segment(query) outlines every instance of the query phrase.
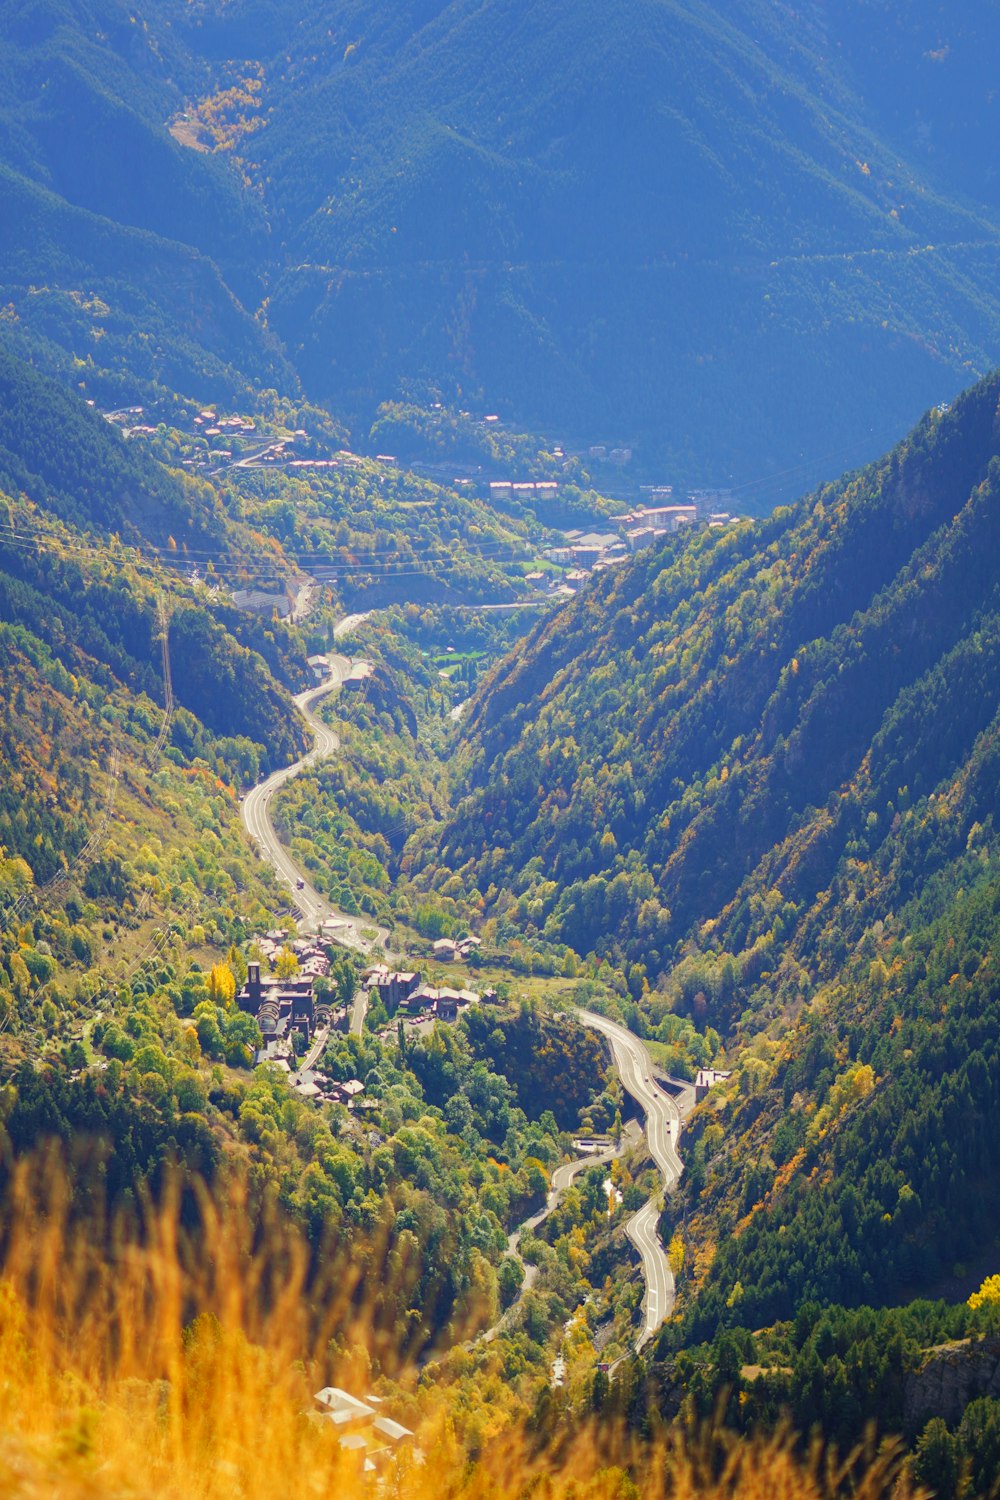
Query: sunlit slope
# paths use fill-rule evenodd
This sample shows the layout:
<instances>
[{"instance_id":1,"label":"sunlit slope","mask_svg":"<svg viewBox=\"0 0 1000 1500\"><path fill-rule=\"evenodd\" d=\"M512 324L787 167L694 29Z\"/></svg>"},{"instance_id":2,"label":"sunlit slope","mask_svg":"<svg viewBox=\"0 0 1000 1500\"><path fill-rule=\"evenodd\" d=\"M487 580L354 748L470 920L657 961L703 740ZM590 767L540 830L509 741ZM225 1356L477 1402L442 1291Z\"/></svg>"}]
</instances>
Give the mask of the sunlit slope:
<instances>
[{"instance_id":1,"label":"sunlit slope","mask_svg":"<svg viewBox=\"0 0 1000 1500\"><path fill-rule=\"evenodd\" d=\"M596 582L536 632L479 696L470 717L465 793L440 844L441 857L485 892L491 884L527 897L529 921L549 936L661 971L705 921L729 920L737 946L751 946L759 929L746 906L758 893L779 890L786 935L858 845L873 853L898 835L897 812L936 787L990 747L978 741L998 709L992 658L997 631L997 378L972 389L948 414L929 417L884 461L761 523L666 542ZM969 821L992 810L990 783L977 779Z\"/></svg>"},{"instance_id":2,"label":"sunlit slope","mask_svg":"<svg viewBox=\"0 0 1000 1500\"><path fill-rule=\"evenodd\" d=\"M944 1292L971 1267L988 1269L998 1222L996 965L1000 848L997 832L1000 726L1000 471L997 375L923 422L887 459L759 525L666 542L583 592L499 669L474 702L460 799L435 856L485 897L487 913L583 951L593 948L620 967L640 1025L668 1043L675 1012L722 1033L737 1073L705 1106L687 1135L687 1169L663 1229L683 1233L688 1256L680 1290L684 1337L712 1337L721 1325L757 1329L815 1302L879 1306Z\"/></svg>"},{"instance_id":3,"label":"sunlit slope","mask_svg":"<svg viewBox=\"0 0 1000 1500\"><path fill-rule=\"evenodd\" d=\"M8 1185L3 1223L3 1312L0 1333L5 1379L0 1408L0 1480L11 1500L133 1496L268 1500L288 1493L290 1471L303 1492L370 1495L373 1485L402 1487L417 1500L446 1491L461 1500L488 1494L503 1500L540 1485L549 1495L615 1500L625 1491L641 1500L672 1492L696 1500L760 1500L778 1493L790 1500L833 1500L843 1474L819 1442L797 1448L790 1437L741 1440L720 1425L666 1427L653 1416L648 1432L638 1439L623 1421L628 1395L607 1401L603 1413L563 1412L546 1387L530 1415L493 1373L482 1392L436 1378L418 1384L413 1371L387 1382L371 1364L387 1351L376 1325L381 1298L405 1287L410 1267L375 1239L353 1260L334 1242L312 1267L305 1245L274 1216L251 1220L240 1181L208 1198L167 1174L159 1205L115 1221L112 1264L104 1254L101 1203L81 1215L68 1211L58 1159L27 1162ZM353 1393L377 1386L381 1422L406 1421L396 1446L362 1421L343 1443L313 1393L337 1382ZM851 1454L852 1477L865 1500L912 1494L894 1444ZM479 1400L491 1424L477 1430Z\"/></svg>"}]
</instances>

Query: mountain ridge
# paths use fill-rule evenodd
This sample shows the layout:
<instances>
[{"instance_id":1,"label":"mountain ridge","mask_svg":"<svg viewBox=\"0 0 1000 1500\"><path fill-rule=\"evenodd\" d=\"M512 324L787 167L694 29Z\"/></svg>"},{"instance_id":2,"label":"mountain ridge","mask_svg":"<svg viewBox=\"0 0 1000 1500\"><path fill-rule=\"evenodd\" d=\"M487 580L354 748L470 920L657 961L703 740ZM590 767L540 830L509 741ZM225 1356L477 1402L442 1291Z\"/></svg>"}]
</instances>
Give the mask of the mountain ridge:
<instances>
[{"instance_id":1,"label":"mountain ridge","mask_svg":"<svg viewBox=\"0 0 1000 1500\"><path fill-rule=\"evenodd\" d=\"M941 116L954 95L955 65L923 63L922 37L939 22L929 0L889 40L892 106L850 42L846 22L817 0L793 12L751 0L726 12L708 0L630 0L612 13L588 3L523 14L507 0L408 7L386 18L370 0L185 6L152 0L134 18L120 0L96 0L83 12L53 4L0 15L9 43L0 133L8 241L0 256L0 289L21 319L21 337L66 378L79 358L92 393L132 402L159 385L203 401L261 386L305 390L365 434L386 399L495 407L523 429L556 431L565 442L633 447L635 470L684 482L740 483L757 507L822 477L849 452L869 458L905 429L916 410L948 397L993 365L1000 349L1000 304L992 293L1000 250L1000 207L989 192L952 191L900 111L905 72L915 66ZM976 86L947 158L969 148L976 111L988 118L989 101ZM957 55L970 67L970 35L992 35L984 18L955 25ZM112 316L88 321L71 299L98 292ZM855 29L885 35L882 11L854 7ZM45 299L26 295L30 280L47 284Z\"/></svg>"},{"instance_id":2,"label":"mountain ridge","mask_svg":"<svg viewBox=\"0 0 1000 1500\"><path fill-rule=\"evenodd\" d=\"M1000 384L994 375L945 414L933 414L886 460L764 523L666 544L595 583L551 621L542 622L479 694L469 713L461 799L439 845L443 860L481 888L501 881L519 892L539 887L538 855L549 870L541 927L560 934L559 902L594 878L628 887L630 868L649 871L677 945L698 915L712 916L734 896L788 819L818 819L825 798L851 782L884 716L990 609L996 585L990 560L996 539L997 405ZM617 921L591 930L641 962L624 929L628 900Z\"/></svg>"}]
</instances>

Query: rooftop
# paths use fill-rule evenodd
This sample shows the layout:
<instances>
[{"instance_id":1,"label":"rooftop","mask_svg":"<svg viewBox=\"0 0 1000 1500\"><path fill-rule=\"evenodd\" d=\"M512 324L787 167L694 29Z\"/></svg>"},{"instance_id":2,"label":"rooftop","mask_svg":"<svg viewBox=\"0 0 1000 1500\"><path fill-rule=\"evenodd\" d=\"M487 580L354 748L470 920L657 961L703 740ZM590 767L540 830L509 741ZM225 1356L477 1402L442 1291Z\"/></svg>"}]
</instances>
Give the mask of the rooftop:
<instances>
[{"instance_id":1,"label":"rooftop","mask_svg":"<svg viewBox=\"0 0 1000 1500\"><path fill-rule=\"evenodd\" d=\"M406 1428L401 1424L389 1418L380 1416L376 1418L372 1425L375 1431L388 1438L394 1443L406 1438L414 1437L412 1431Z\"/></svg>"},{"instance_id":2,"label":"rooftop","mask_svg":"<svg viewBox=\"0 0 1000 1500\"><path fill-rule=\"evenodd\" d=\"M327 1386L315 1394L315 1400L331 1414L344 1413L348 1419L362 1419L376 1416L373 1408L341 1388Z\"/></svg>"}]
</instances>

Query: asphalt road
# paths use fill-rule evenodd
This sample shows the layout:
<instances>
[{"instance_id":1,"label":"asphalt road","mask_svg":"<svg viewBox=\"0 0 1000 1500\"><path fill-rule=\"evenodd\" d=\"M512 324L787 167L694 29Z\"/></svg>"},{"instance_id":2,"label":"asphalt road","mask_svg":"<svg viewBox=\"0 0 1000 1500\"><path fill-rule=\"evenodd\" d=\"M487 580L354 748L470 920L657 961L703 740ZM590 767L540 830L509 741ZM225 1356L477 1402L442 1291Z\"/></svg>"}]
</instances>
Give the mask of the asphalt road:
<instances>
[{"instance_id":1,"label":"asphalt road","mask_svg":"<svg viewBox=\"0 0 1000 1500\"><path fill-rule=\"evenodd\" d=\"M371 922L336 910L312 887L279 839L271 821L269 807L275 792L301 770L339 749L339 737L313 713L313 705L341 683L352 666L346 657L330 656L331 677L294 699L314 734L314 747L298 761L277 771L247 794L242 805L243 821L249 833L291 891L304 926L315 929L329 916L344 923L341 941L366 953L373 945L360 934ZM678 1105L653 1082L653 1062L639 1038L607 1018L581 1009L580 1020L608 1038L623 1086L645 1111L647 1145L668 1189L675 1184L684 1169L676 1148L681 1126ZM626 1222L625 1232L640 1254L646 1286L644 1325L636 1346L639 1350L671 1312L675 1301L674 1279L656 1231L659 1209L656 1194ZM546 1207L511 1236L508 1253L514 1253L523 1228L536 1226L551 1212L575 1174L587 1165L611 1158L607 1155L572 1162L556 1170ZM361 1005L357 996L352 1010L351 1029L356 1035L362 1029L367 995ZM379 927L376 940L386 946L388 930ZM494 1337L496 1328L481 1337Z\"/></svg>"},{"instance_id":2,"label":"asphalt road","mask_svg":"<svg viewBox=\"0 0 1000 1500\"><path fill-rule=\"evenodd\" d=\"M374 926L370 918L356 917L336 909L312 886L280 840L271 820L270 805L276 791L303 769L329 756L339 748L339 736L313 712L313 705L340 685L351 669L351 662L345 657L332 655L328 658L331 670L327 679L296 697L294 701L302 713L314 736L314 747L301 759L275 772L247 793L242 805L242 818L248 832L290 890L293 902L301 915L300 926L306 930L317 930L321 921L330 918L342 922L341 943L367 953L374 943L362 936L362 930ZM387 929L379 927L375 941L385 945L389 939Z\"/></svg>"},{"instance_id":3,"label":"asphalt road","mask_svg":"<svg viewBox=\"0 0 1000 1500\"><path fill-rule=\"evenodd\" d=\"M612 1146L600 1153L583 1155L555 1169L551 1178L550 1187L545 1206L519 1225L508 1237L506 1256L518 1256L520 1239L526 1230L534 1230L553 1212L576 1176L588 1167L607 1163L621 1154L628 1142L624 1136L620 1146ZM496 1323L479 1335L472 1343L491 1342L512 1318L519 1305L536 1280L538 1273L537 1266L524 1263L524 1281L517 1296Z\"/></svg>"},{"instance_id":4,"label":"asphalt road","mask_svg":"<svg viewBox=\"0 0 1000 1500\"><path fill-rule=\"evenodd\" d=\"M322 1027L316 1032L312 1045L309 1050L298 1064L295 1071L301 1073L315 1066L324 1050L330 1033L330 1026Z\"/></svg>"},{"instance_id":5,"label":"asphalt road","mask_svg":"<svg viewBox=\"0 0 1000 1500\"><path fill-rule=\"evenodd\" d=\"M650 1153L663 1178L664 1190L669 1190L679 1179L683 1166L677 1150L681 1119L677 1103L654 1083L652 1059L640 1039L620 1025L589 1011L581 1010L579 1014L582 1023L599 1031L608 1039L623 1086L641 1106L646 1118L646 1136ZM675 1299L675 1285L664 1248L657 1233L660 1196L658 1192L625 1223L625 1233L639 1252L647 1289L644 1301L644 1325L636 1344L638 1352L672 1311Z\"/></svg>"},{"instance_id":6,"label":"asphalt road","mask_svg":"<svg viewBox=\"0 0 1000 1500\"><path fill-rule=\"evenodd\" d=\"M366 611L359 613L349 614L338 621L334 628L334 638L339 639L348 634L369 618L373 612Z\"/></svg>"},{"instance_id":7,"label":"asphalt road","mask_svg":"<svg viewBox=\"0 0 1000 1500\"><path fill-rule=\"evenodd\" d=\"M349 1034L359 1037L363 1034L364 1022L369 1004L369 990L363 987L356 992L351 1006L349 1028Z\"/></svg>"}]
</instances>

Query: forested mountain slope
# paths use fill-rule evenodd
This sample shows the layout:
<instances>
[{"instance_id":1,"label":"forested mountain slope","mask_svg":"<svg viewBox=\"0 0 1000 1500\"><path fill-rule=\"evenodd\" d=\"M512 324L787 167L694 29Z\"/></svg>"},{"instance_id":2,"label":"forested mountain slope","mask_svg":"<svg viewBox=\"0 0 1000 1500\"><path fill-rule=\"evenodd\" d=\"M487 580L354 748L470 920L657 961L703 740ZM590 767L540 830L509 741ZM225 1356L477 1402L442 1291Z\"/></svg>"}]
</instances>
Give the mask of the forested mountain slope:
<instances>
[{"instance_id":1,"label":"forested mountain slope","mask_svg":"<svg viewBox=\"0 0 1000 1500\"><path fill-rule=\"evenodd\" d=\"M170 389L203 401L232 398L250 379L264 385L295 386L289 367L252 312L259 303L269 241L262 207L224 158L185 148L172 138L166 126L188 97L207 88L208 70L173 38L154 7L136 9L114 0L90 0L83 6L40 0L0 5L0 294L8 335L74 383L87 379L88 393L111 405Z\"/></svg>"},{"instance_id":2,"label":"forested mountain slope","mask_svg":"<svg viewBox=\"0 0 1000 1500\"><path fill-rule=\"evenodd\" d=\"M627 0L610 11L590 1L527 8L502 0L386 8L369 0L206 0L202 3L43 0L1 6L0 295L9 332L37 357L108 405L173 392L219 402L256 387L305 388L365 433L385 399L493 404L531 430L552 428L569 441L631 443L646 470L684 479L755 481L792 467L791 488L885 446L924 405L946 398L997 359L997 203L985 156L992 106L981 59L992 57L995 22L987 6L956 20L927 3L898 16L880 6L830 7L820 0L790 10L754 0Z\"/></svg>"},{"instance_id":3,"label":"forested mountain slope","mask_svg":"<svg viewBox=\"0 0 1000 1500\"><path fill-rule=\"evenodd\" d=\"M239 790L304 752L307 734L290 696L308 682L307 640L328 645L329 609L318 600L306 626L239 612L223 594L247 531L208 481L165 468L81 401L11 358L0 358L0 864L0 1206L11 1208L15 1163L57 1142L65 1149L66 1199L87 1221L92 1247L114 1259L122 1222L175 1186L194 1258L203 1260L206 1224L234 1178L246 1184L238 1211L254 1235L288 1234L303 1253L303 1350L322 1327L323 1359L332 1359L329 1289L350 1260L384 1369L495 1322L521 1283L504 1254L512 1227L542 1202L581 1111L604 1093L603 1052L576 1022L495 1009L483 1036L447 1026L434 1036L346 1036L327 1020L358 991L361 962L335 950L314 991L324 1025L314 1061L337 1083L364 1077L367 1111L357 1119L296 1095L279 1069L250 1070L262 1039L257 1020L234 1003L257 937L282 922L292 939L289 892L260 858L240 820ZM169 543L158 552L167 528L214 546L191 548L212 586ZM537 1086L522 1110L520 1085L496 1070L504 1064ZM495 1055L498 1025L508 1026L509 1058ZM533 1065L521 1055L541 1035ZM267 555L284 567L276 542Z\"/></svg>"},{"instance_id":4,"label":"forested mountain slope","mask_svg":"<svg viewBox=\"0 0 1000 1500\"><path fill-rule=\"evenodd\" d=\"M289 697L306 678L303 645L286 626L255 621L218 602L212 610L186 579L149 559L174 538L222 549L229 539L228 521L216 494L207 484L162 466L78 398L12 355L0 350L0 627L5 700L11 709L0 754L5 789L0 817L0 849L27 862L28 877L38 886L71 867L100 820L103 800L96 787L106 779L113 744L118 743L146 809L131 820L141 830L158 799L138 770L158 739L166 710L162 634L167 624L174 711L157 749L177 766L198 759L228 780L254 779L261 767L293 758L305 741Z\"/></svg>"},{"instance_id":5,"label":"forested mountain slope","mask_svg":"<svg viewBox=\"0 0 1000 1500\"><path fill-rule=\"evenodd\" d=\"M130 542L144 538L162 546L173 533L185 542L219 541L224 521L211 490L181 472L166 470L135 444L128 445L117 428L60 385L0 345L0 487L6 495L25 497L44 512L83 530L100 533L116 532Z\"/></svg>"},{"instance_id":6,"label":"forested mountain slope","mask_svg":"<svg viewBox=\"0 0 1000 1500\"><path fill-rule=\"evenodd\" d=\"M537 630L478 697L468 723L467 794L441 840L442 858L483 888L501 883L526 896L534 922L553 938L602 949L659 973L704 922L726 923L738 946L752 945L762 929L746 901L758 889L781 892L786 930L826 886L858 839L870 853L899 831L896 816L969 761L997 708L990 667L997 624L997 404L1000 376L974 387L949 413L933 413L885 460L760 523L668 541L599 580Z\"/></svg>"},{"instance_id":7,"label":"forested mountain slope","mask_svg":"<svg viewBox=\"0 0 1000 1500\"><path fill-rule=\"evenodd\" d=\"M848 445L874 452L930 401L944 398L993 361L998 342L993 211L973 209L914 169L892 139L889 112L878 113L840 45L840 25L817 0L793 11L748 0L736 7L703 0L629 0L612 8L567 1L529 9L503 0L393 8L358 0L294 8L275 2L187 12L185 38L226 55L248 44L263 71L266 123L239 146L253 176L263 183L285 254L268 313L313 392L361 407L399 383L479 391L523 420L569 427L574 437L634 439L646 456L716 479L735 470L741 479ZM881 14L855 10L859 37L880 30Z\"/></svg>"},{"instance_id":8,"label":"forested mountain slope","mask_svg":"<svg viewBox=\"0 0 1000 1500\"><path fill-rule=\"evenodd\" d=\"M738 1060L736 1077L696 1115L681 1195L667 1209L689 1246L684 1337L791 1317L805 1300L884 1303L931 1290L957 1264L974 1264L996 1232L997 929L1000 681L1000 376L989 377L943 414L933 413L888 458L758 525L669 542L602 580L542 626L478 697L469 725L468 791L441 840L440 855L496 911L515 911L528 930L606 954L625 971L639 1026L668 1041L673 1010L720 1029Z\"/></svg>"},{"instance_id":9,"label":"forested mountain slope","mask_svg":"<svg viewBox=\"0 0 1000 1500\"><path fill-rule=\"evenodd\" d=\"M922 166L936 186L962 191L972 201L997 206L1000 201L1000 175L990 141L998 107L991 62L1000 43L1000 15L989 0L978 0L960 9L937 0L913 0L905 6L892 5L891 0L850 0L846 3L824 3L822 11L825 44L839 56L882 133L896 141L912 164Z\"/></svg>"}]
</instances>

